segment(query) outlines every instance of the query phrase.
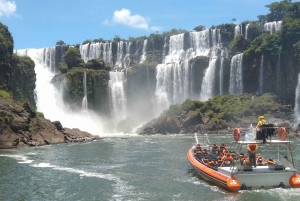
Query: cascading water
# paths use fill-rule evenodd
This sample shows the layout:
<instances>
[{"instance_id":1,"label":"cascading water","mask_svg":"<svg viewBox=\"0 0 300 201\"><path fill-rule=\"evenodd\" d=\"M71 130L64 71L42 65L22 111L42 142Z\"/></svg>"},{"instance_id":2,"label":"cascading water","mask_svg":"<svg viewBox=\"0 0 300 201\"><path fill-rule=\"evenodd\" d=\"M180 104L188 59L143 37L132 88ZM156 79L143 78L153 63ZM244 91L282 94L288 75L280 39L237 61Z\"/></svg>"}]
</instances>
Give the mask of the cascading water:
<instances>
[{"instance_id":1,"label":"cascading water","mask_svg":"<svg viewBox=\"0 0 300 201\"><path fill-rule=\"evenodd\" d=\"M275 21L273 22L268 22L264 24L264 30L269 31L272 35L272 33L281 29L282 21Z\"/></svg>"},{"instance_id":2,"label":"cascading water","mask_svg":"<svg viewBox=\"0 0 300 201\"><path fill-rule=\"evenodd\" d=\"M109 75L110 75L109 86L110 103L111 107L112 115L114 122L117 123L122 120L123 120L127 117L126 104L126 100L124 86L125 79L124 72L110 72Z\"/></svg>"},{"instance_id":3,"label":"cascading water","mask_svg":"<svg viewBox=\"0 0 300 201\"><path fill-rule=\"evenodd\" d=\"M87 93L87 89L86 76L86 72L84 72L83 81L83 92L84 96L82 102L82 108L83 110L87 110L88 108Z\"/></svg>"},{"instance_id":4,"label":"cascading water","mask_svg":"<svg viewBox=\"0 0 300 201\"><path fill-rule=\"evenodd\" d=\"M263 56L262 54L260 67L259 78L259 94L262 94L263 92L263 63L264 61Z\"/></svg>"},{"instance_id":5,"label":"cascading water","mask_svg":"<svg viewBox=\"0 0 300 201\"><path fill-rule=\"evenodd\" d=\"M36 87L35 91L36 95L37 111L42 112L46 118L52 121L59 120L64 127L73 128L78 128L96 135L100 134L102 129L101 126L102 122L99 116L89 111L76 110L76 111L71 110L69 106L65 104L62 97L63 93L64 85L61 85L58 90L52 83L52 79L55 74L53 70L55 63L52 62L49 66L47 61L56 61L50 58L50 54L46 53L56 50L53 47L49 48L35 49L19 50L14 51L21 56L29 56L35 63L36 83Z\"/></svg>"},{"instance_id":6,"label":"cascading water","mask_svg":"<svg viewBox=\"0 0 300 201\"><path fill-rule=\"evenodd\" d=\"M239 54L238 54L232 57L231 62L230 74L230 78L229 93L232 94L242 94L243 92L243 72L242 74L243 69L242 65L243 59L243 53Z\"/></svg>"},{"instance_id":7,"label":"cascading water","mask_svg":"<svg viewBox=\"0 0 300 201\"><path fill-rule=\"evenodd\" d=\"M182 102L188 98L194 97L193 90L193 84L194 80L191 79L192 75L192 70L189 64L189 60L199 55L208 56L210 52L209 37L209 30L205 30L200 32L189 32L190 42L190 48L185 51L184 48L184 34L180 34L171 36L169 41L165 41L165 44L169 43L169 54L164 57L162 64L157 65L156 70L156 80L157 80L155 96L159 112L164 109L168 108L169 105Z\"/></svg>"},{"instance_id":8,"label":"cascading water","mask_svg":"<svg viewBox=\"0 0 300 201\"><path fill-rule=\"evenodd\" d=\"M146 57L146 51L147 43L147 39L145 39L143 43L142 55L141 55L140 59L140 63L143 63L145 61Z\"/></svg>"},{"instance_id":9,"label":"cascading water","mask_svg":"<svg viewBox=\"0 0 300 201\"><path fill-rule=\"evenodd\" d=\"M202 82L201 89L200 99L201 101L205 101L212 97L213 97L214 93L213 95L214 79L211 78L214 78L216 62L217 59L216 58L212 58L209 63L209 67L206 70L205 75Z\"/></svg>"},{"instance_id":10,"label":"cascading water","mask_svg":"<svg viewBox=\"0 0 300 201\"><path fill-rule=\"evenodd\" d=\"M200 98L201 101L205 101L214 96L214 90L213 92L214 87L215 77L215 72L217 56L218 51L220 48L220 40L217 40L217 32L221 31L217 29L213 29L212 32L212 40L211 57L208 68L206 69L204 77L202 81L201 87ZM218 36L220 35L219 33Z\"/></svg>"},{"instance_id":11,"label":"cascading water","mask_svg":"<svg viewBox=\"0 0 300 201\"><path fill-rule=\"evenodd\" d=\"M236 37L241 34L242 34L241 27L240 25L236 25L234 31L234 37Z\"/></svg>"},{"instance_id":12,"label":"cascading water","mask_svg":"<svg viewBox=\"0 0 300 201\"><path fill-rule=\"evenodd\" d=\"M86 64L87 61L92 59L103 58L103 60L111 65L112 65L112 43L110 42L103 43L101 42L96 42L98 43L85 44L80 46L80 51L82 58Z\"/></svg>"},{"instance_id":13,"label":"cascading water","mask_svg":"<svg viewBox=\"0 0 300 201\"><path fill-rule=\"evenodd\" d=\"M294 113L295 125L299 125L300 123L300 74L298 74L298 81L295 92L295 100Z\"/></svg>"},{"instance_id":14,"label":"cascading water","mask_svg":"<svg viewBox=\"0 0 300 201\"><path fill-rule=\"evenodd\" d=\"M224 50L221 50L220 66L219 76L220 78L220 95L223 95L223 80L224 64Z\"/></svg>"},{"instance_id":15,"label":"cascading water","mask_svg":"<svg viewBox=\"0 0 300 201\"><path fill-rule=\"evenodd\" d=\"M126 52L126 49L127 43L122 41L120 41L119 43L118 41L117 50L117 57L115 65L116 67L120 67L124 66L121 64L123 64L123 60L125 57L124 52L125 52ZM124 51L124 48L125 50L125 51Z\"/></svg>"},{"instance_id":16,"label":"cascading water","mask_svg":"<svg viewBox=\"0 0 300 201\"><path fill-rule=\"evenodd\" d=\"M246 24L245 29L245 39L248 39L248 29L250 24Z\"/></svg>"}]
</instances>

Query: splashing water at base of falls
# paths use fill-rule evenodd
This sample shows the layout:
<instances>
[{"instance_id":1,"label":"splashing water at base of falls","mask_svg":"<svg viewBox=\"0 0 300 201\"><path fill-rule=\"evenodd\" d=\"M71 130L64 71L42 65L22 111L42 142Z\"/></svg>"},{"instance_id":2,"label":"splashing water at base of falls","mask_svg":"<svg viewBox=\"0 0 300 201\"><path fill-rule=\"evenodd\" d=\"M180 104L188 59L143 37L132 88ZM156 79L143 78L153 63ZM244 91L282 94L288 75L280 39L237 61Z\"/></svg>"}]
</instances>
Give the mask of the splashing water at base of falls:
<instances>
[{"instance_id":1,"label":"splashing water at base of falls","mask_svg":"<svg viewBox=\"0 0 300 201\"><path fill-rule=\"evenodd\" d=\"M43 62L45 57L48 57L45 53L48 48L44 48L40 49L35 49L17 50L16 53L21 56L29 56L35 63L36 83L36 87L35 91L36 95L37 111L42 112L46 118L52 121L60 121L64 127L71 128L79 128L80 130L88 132L95 135L99 135L102 131L102 126L103 122L100 117L93 112L88 110L82 111L79 109L75 111L65 104L62 97L64 86L65 85L61 85L58 90L52 83L52 79L55 75L52 69L54 64L47 67Z\"/></svg>"}]
</instances>

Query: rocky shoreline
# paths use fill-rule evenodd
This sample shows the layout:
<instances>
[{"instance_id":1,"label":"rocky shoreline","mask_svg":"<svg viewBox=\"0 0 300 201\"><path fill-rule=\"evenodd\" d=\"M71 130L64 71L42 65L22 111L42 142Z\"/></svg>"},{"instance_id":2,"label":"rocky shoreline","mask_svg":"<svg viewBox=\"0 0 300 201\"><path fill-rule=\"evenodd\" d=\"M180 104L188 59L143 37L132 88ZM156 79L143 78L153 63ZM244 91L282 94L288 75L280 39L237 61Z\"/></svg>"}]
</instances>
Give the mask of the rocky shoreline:
<instances>
[{"instance_id":1,"label":"rocky shoreline","mask_svg":"<svg viewBox=\"0 0 300 201\"><path fill-rule=\"evenodd\" d=\"M90 133L76 129L64 128L60 122L58 121L51 122L50 120L44 118L42 113L36 112L34 108L26 101L23 105L13 99L0 97L0 149L7 149L11 148L40 146L52 144L68 143L75 142L83 142L96 140L103 139L98 136L92 135Z\"/></svg>"}]
</instances>

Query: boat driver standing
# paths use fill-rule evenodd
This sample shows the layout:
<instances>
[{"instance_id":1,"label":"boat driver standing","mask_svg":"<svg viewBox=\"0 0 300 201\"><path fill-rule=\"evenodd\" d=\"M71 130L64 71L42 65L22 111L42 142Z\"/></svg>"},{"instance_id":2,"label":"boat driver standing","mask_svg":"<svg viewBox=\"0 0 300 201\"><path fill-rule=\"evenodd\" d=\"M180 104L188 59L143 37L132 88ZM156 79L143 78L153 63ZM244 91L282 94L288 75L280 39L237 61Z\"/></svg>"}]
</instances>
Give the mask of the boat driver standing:
<instances>
[{"instance_id":1,"label":"boat driver standing","mask_svg":"<svg viewBox=\"0 0 300 201\"><path fill-rule=\"evenodd\" d=\"M256 135L256 140L263 140L261 139L265 137L262 136L262 128L260 128L264 125L268 124L268 123L264 118L264 116L259 116L259 120L257 126L257 130L258 128Z\"/></svg>"},{"instance_id":2,"label":"boat driver standing","mask_svg":"<svg viewBox=\"0 0 300 201\"><path fill-rule=\"evenodd\" d=\"M247 146L249 154L249 165L252 166L256 167L256 151L258 148L257 144L251 143L252 144L248 144Z\"/></svg>"}]
</instances>

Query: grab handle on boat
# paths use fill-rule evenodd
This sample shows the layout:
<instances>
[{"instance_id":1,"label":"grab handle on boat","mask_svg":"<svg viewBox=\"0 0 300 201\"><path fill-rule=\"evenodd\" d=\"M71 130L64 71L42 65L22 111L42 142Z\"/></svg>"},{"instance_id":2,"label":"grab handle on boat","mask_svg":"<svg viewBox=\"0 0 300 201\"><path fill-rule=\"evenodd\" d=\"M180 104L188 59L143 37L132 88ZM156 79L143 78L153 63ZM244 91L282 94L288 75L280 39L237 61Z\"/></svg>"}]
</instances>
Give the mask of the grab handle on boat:
<instances>
[{"instance_id":1,"label":"grab handle on boat","mask_svg":"<svg viewBox=\"0 0 300 201\"><path fill-rule=\"evenodd\" d=\"M195 132L194 136L196 141L196 144L199 144L197 134Z\"/></svg>"}]
</instances>

